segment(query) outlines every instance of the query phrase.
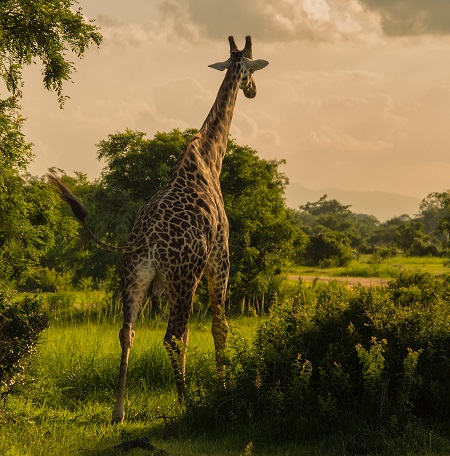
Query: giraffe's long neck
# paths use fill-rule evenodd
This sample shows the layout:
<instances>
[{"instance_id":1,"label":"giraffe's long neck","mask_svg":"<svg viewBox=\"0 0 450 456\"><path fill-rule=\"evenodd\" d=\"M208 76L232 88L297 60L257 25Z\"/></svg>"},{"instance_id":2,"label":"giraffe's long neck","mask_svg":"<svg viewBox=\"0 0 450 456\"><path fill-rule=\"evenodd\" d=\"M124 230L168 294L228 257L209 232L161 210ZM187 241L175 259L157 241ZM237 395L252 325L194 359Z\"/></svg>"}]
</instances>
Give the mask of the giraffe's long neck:
<instances>
[{"instance_id":1,"label":"giraffe's long neck","mask_svg":"<svg viewBox=\"0 0 450 456\"><path fill-rule=\"evenodd\" d=\"M235 65L233 64L228 70L219 90L215 101L199 132L201 143L199 147L199 151L206 163L220 174L221 168L227 145L228 137L240 82L240 78L235 74Z\"/></svg>"}]
</instances>

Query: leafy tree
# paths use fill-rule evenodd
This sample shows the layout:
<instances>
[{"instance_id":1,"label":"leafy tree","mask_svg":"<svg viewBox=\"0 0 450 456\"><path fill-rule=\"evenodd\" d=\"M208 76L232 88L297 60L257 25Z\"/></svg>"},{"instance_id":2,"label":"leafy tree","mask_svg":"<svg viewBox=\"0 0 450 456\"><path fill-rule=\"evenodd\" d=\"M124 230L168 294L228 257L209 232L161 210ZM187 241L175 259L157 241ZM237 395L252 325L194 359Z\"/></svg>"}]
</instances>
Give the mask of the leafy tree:
<instances>
[{"instance_id":1,"label":"leafy tree","mask_svg":"<svg viewBox=\"0 0 450 456\"><path fill-rule=\"evenodd\" d=\"M345 205L334 199L328 200L326 194L315 202L309 202L299 208L291 217L296 225L309 236L309 244L303 246L303 251L297 251L295 259L299 263L304 262L314 265L322 264L331 266L348 264L353 255L352 250L367 251L366 241L367 237L379 222L375 217L362 214L355 214L349 209L350 205Z\"/></svg>"},{"instance_id":2,"label":"leafy tree","mask_svg":"<svg viewBox=\"0 0 450 456\"><path fill-rule=\"evenodd\" d=\"M145 138L145 133L134 131L128 129L123 133L119 133L108 135L108 139L100 141L98 145L98 159L105 161L107 165L102 172L102 186L112 191L116 189L129 189L131 199L147 202L151 196L157 192L167 181L173 168L196 130L188 129L182 132L177 128L168 133L157 132L152 140Z\"/></svg>"},{"instance_id":3,"label":"leafy tree","mask_svg":"<svg viewBox=\"0 0 450 456\"><path fill-rule=\"evenodd\" d=\"M21 254L24 245L28 245L27 235L30 231L22 228L28 222L24 210L25 203L23 199L23 181L19 175L19 171L23 171L31 156L31 145L26 142L21 131L23 120L19 115L13 99L7 100L0 100L0 189L0 261L2 265L0 269L0 282L7 282L12 279L20 277L23 266L16 263L16 257Z\"/></svg>"},{"instance_id":4,"label":"leafy tree","mask_svg":"<svg viewBox=\"0 0 450 456\"><path fill-rule=\"evenodd\" d=\"M436 236L428 235L425 229L425 224L422 217L418 217L414 219L407 215L392 218L381 224L376 228L368 239L368 243L372 245L374 253L383 252L391 252L392 255L399 251L410 256L438 256L444 253L441 242Z\"/></svg>"},{"instance_id":5,"label":"leafy tree","mask_svg":"<svg viewBox=\"0 0 450 456\"><path fill-rule=\"evenodd\" d=\"M418 219L423 223L425 232L440 241L446 246L448 243L450 230L450 226L449 222L450 218L450 191L446 191L444 192L436 192L430 193L427 197L423 199L420 205Z\"/></svg>"},{"instance_id":6,"label":"leafy tree","mask_svg":"<svg viewBox=\"0 0 450 456\"><path fill-rule=\"evenodd\" d=\"M381 223L373 216L362 214L355 214L350 210L350 206L341 204L338 200L328 200L326 195L322 196L317 202L309 202L301 206L299 211L295 211L289 215L293 223L309 236L309 244L301 246L303 250L296 253L296 262L305 262L315 265L319 264L340 265L347 264L351 257L350 250L354 253L372 253L379 259L402 252L406 255L426 256L431 255L437 256L445 253L442 244L446 247L443 234L450 230L450 217L446 217L450 210L450 194L445 193L432 193L422 201L420 215L413 219L408 215L404 214Z\"/></svg>"},{"instance_id":7,"label":"leafy tree","mask_svg":"<svg viewBox=\"0 0 450 456\"><path fill-rule=\"evenodd\" d=\"M66 280L70 277L74 285L83 277L90 275L106 277L108 261L103 259L97 249L91 249L94 245L85 231L73 216L69 207L58 197L54 207L60 212L55 222L55 240L54 245L41 261L41 265L44 270L53 270L56 275L65 276ZM89 182L87 174L77 172L73 178L65 175L63 171L52 168L54 175L57 171L62 174L61 179L74 190L79 197L83 199L86 205L92 209L94 206L92 202L93 195L98 188L98 184ZM89 263L85 260L92 255L98 256L98 261ZM36 284L39 285L39 281L42 271L37 271ZM51 189L53 196L56 193ZM102 254L108 255L107 251Z\"/></svg>"},{"instance_id":8,"label":"leafy tree","mask_svg":"<svg viewBox=\"0 0 450 456\"><path fill-rule=\"evenodd\" d=\"M292 246L292 252L289 258L291 260L296 264L301 264L304 260L305 250L307 246L309 241L309 237L303 229L301 229L298 219L298 211L287 207L286 212L287 217L293 229Z\"/></svg>"},{"instance_id":9,"label":"leafy tree","mask_svg":"<svg viewBox=\"0 0 450 456\"><path fill-rule=\"evenodd\" d=\"M10 128L6 127L5 135L11 142L5 141L2 146L7 153L0 155L0 185L2 189L0 193L0 261L2 265L0 269L0 284L14 283L21 284L31 275L40 258L49 250L53 243L54 223L58 213L54 208L55 196L44 183L29 176L21 177L19 172L24 169L30 149L29 145L25 141L17 125L11 125L11 119L3 118Z\"/></svg>"},{"instance_id":10,"label":"leafy tree","mask_svg":"<svg viewBox=\"0 0 450 456\"><path fill-rule=\"evenodd\" d=\"M45 254L52 242L53 236L52 222L56 214L53 209L52 203L55 199L52 193L46 191L43 183L28 176L22 176L31 157L31 144L27 143L21 129L24 121L13 98L5 100L0 100L0 234L0 281L4 284L9 282L22 283L29 275L41 256Z\"/></svg>"},{"instance_id":11,"label":"leafy tree","mask_svg":"<svg viewBox=\"0 0 450 456\"><path fill-rule=\"evenodd\" d=\"M18 282L25 280L41 256L45 254L52 242L52 237L47 230L52 228L54 214L51 207L52 196L43 183L35 179L21 177L32 157L31 144L27 143L21 130L23 125L19 103L23 81L22 76L23 68L39 59L42 64L43 83L45 88L56 92L61 106L64 101L62 90L63 82L69 80L75 65L66 57L69 52L81 58L87 47L101 42L101 37L96 27L85 20L80 9L74 12L72 8L77 2L70 0L3 0L0 4L0 76L4 82L7 93L0 100L0 203L0 259L2 266L0 273L0 282L5 283L11 280Z\"/></svg>"},{"instance_id":12,"label":"leafy tree","mask_svg":"<svg viewBox=\"0 0 450 456\"><path fill-rule=\"evenodd\" d=\"M335 199L329 200L327 198L327 193L323 196L316 202L309 202L304 205L300 206L300 209L305 212L315 216L334 214L338 214L348 216L353 215L349 208L352 206L348 205L344 205Z\"/></svg>"},{"instance_id":13,"label":"leafy tree","mask_svg":"<svg viewBox=\"0 0 450 456\"><path fill-rule=\"evenodd\" d=\"M236 302L253 295L258 298L265 297L269 306L280 284L281 267L292 254L292 241L295 235L295 230L287 216L284 198L284 189L287 184L287 177L277 170L282 161L260 159L254 149L237 145L234 140L230 140L223 163L221 182L225 205L230 225L230 242L231 274L230 287L232 299Z\"/></svg>"},{"instance_id":14,"label":"leafy tree","mask_svg":"<svg viewBox=\"0 0 450 456\"><path fill-rule=\"evenodd\" d=\"M329 230L326 230L320 233L312 235L306 248L306 253L305 258L308 263L312 265L319 265L323 267L345 266L349 264L353 257L353 255L349 239L345 234Z\"/></svg>"},{"instance_id":15,"label":"leafy tree","mask_svg":"<svg viewBox=\"0 0 450 456\"><path fill-rule=\"evenodd\" d=\"M411 216L404 214L406 215L398 216L394 217L384 222L377 227L369 237L369 244L372 245L373 249L393 247L394 245L397 249L396 239L397 241L397 231L400 226L411 221Z\"/></svg>"},{"instance_id":16,"label":"leafy tree","mask_svg":"<svg viewBox=\"0 0 450 456\"><path fill-rule=\"evenodd\" d=\"M32 276L39 261L52 247L57 216L55 197L46 184L29 176L22 176L32 156L31 147L22 133L23 119L20 114L20 104L23 67L40 59L42 63L43 84L46 89L56 92L61 107L65 99L62 93L63 82L70 79L74 64L68 60L66 53L71 52L81 58L89 44L99 44L102 39L96 27L87 23L79 10L75 12L71 9L76 2L69 0L1 0L0 5L0 77L5 84L7 94L0 96L0 303L0 395L3 396L11 392L13 385L23 379L27 360L35 347L39 334L47 325L47 318L37 298L26 297L19 301L12 299L12 295L5 290L13 285L20 285Z\"/></svg>"},{"instance_id":17,"label":"leafy tree","mask_svg":"<svg viewBox=\"0 0 450 456\"><path fill-rule=\"evenodd\" d=\"M0 75L4 82L9 93L14 97L20 98L21 94L23 66L33 63L37 57L42 63L43 84L47 90L55 91L61 104L65 101L62 91L64 81L70 80L75 65L66 57L68 52L74 53L78 57L82 57L87 47L92 44L99 45L102 39L97 27L86 21L80 8L73 12L73 7L79 3L75 0L3 0L0 4Z\"/></svg>"},{"instance_id":18,"label":"leafy tree","mask_svg":"<svg viewBox=\"0 0 450 456\"><path fill-rule=\"evenodd\" d=\"M223 163L221 182L226 209L230 223L230 247L232 267L230 285L232 299L239 300L248 295L271 297L276 291L283 262L291 252L291 239L295 232L287 217L283 195L287 178L277 170L280 162L260 159L254 149L237 145L234 140L230 140ZM195 130L180 131L176 129L168 133L157 133L153 139L146 139L144 133L129 130L111 135L99 144L99 157L107 161L101 177L83 197L90 211L88 223L97 234L111 243L124 244L139 209L154 195L168 179L172 170ZM92 275L97 280L105 280L106 272L117 266L118 256L106 254L98 248L86 244L87 252L83 260L84 265L82 274Z\"/></svg>"},{"instance_id":19,"label":"leafy tree","mask_svg":"<svg viewBox=\"0 0 450 456\"><path fill-rule=\"evenodd\" d=\"M395 234L396 245L402 249L407 255L416 256L423 256L432 255L437 256L439 253L439 247L434 243L432 241L431 237L424 233L424 224L421 222L416 220L412 220L399 225Z\"/></svg>"},{"instance_id":20,"label":"leafy tree","mask_svg":"<svg viewBox=\"0 0 450 456\"><path fill-rule=\"evenodd\" d=\"M355 214L355 218L360 228L361 232L367 235L373 231L380 223L380 222L375 216L366 214Z\"/></svg>"},{"instance_id":21,"label":"leafy tree","mask_svg":"<svg viewBox=\"0 0 450 456\"><path fill-rule=\"evenodd\" d=\"M315 202L309 202L299 208L296 218L298 222L306 232L319 234L324 228L338 232L345 232L353 244L358 244L362 233L367 234L378 222L375 217L362 214L355 214L349 209L351 205L344 205L335 199L328 200L326 194Z\"/></svg>"}]
</instances>

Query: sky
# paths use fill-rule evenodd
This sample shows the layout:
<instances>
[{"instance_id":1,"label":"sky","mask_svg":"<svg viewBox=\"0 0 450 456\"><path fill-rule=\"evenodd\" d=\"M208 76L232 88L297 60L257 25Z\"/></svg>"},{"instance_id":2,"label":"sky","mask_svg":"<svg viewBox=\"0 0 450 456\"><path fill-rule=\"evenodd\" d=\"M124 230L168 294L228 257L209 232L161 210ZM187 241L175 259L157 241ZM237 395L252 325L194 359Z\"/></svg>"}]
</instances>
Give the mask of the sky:
<instances>
[{"instance_id":1,"label":"sky","mask_svg":"<svg viewBox=\"0 0 450 456\"><path fill-rule=\"evenodd\" d=\"M82 61L74 60L77 70L71 82L65 85L64 94L70 97L61 111L55 94L46 92L42 85L39 62L26 70L23 94L23 114L27 119L24 131L28 140L34 143L35 160L28 168L32 174L43 175L49 167L59 167L70 175L75 171L85 172L92 178L98 177L104 165L97 160L97 144L109 135L129 129L145 132L150 139L158 131L169 131L174 128L200 128L210 109L224 74L207 67L212 63L226 60L229 55L228 35L234 35L239 49L244 46L246 34L253 38L253 57L268 60L270 64L254 75L258 93L255 99L246 99L241 92L237 100L230 134L238 143L256 149L261 158L287 161L280 169L291 181L313 190L331 187L348 190L392 192L422 198L432 192L450 189L450 8L448 0L187 0L79 0L83 13L100 27L105 40L99 49L89 49Z\"/></svg>"}]
</instances>

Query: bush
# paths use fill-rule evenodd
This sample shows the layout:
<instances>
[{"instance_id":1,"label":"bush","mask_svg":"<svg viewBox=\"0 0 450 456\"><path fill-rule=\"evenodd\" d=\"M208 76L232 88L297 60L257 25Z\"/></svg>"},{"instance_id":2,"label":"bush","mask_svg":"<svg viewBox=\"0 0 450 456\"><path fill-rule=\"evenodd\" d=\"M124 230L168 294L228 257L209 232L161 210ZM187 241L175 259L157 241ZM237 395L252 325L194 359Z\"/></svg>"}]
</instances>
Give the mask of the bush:
<instances>
[{"instance_id":1,"label":"bush","mask_svg":"<svg viewBox=\"0 0 450 456\"><path fill-rule=\"evenodd\" d=\"M4 396L12 392L14 386L23 382L25 378L25 374L31 354L34 352L40 334L48 325L48 320L46 315L41 309L41 299L35 296L26 296L19 301L13 301L12 293L0 289L0 343L1 347L0 356L0 395Z\"/></svg>"},{"instance_id":2,"label":"bush","mask_svg":"<svg viewBox=\"0 0 450 456\"><path fill-rule=\"evenodd\" d=\"M430 256L439 257L443 251L438 244L432 242L428 239L419 238L415 238L412 243L409 249L408 254L410 256Z\"/></svg>"},{"instance_id":3,"label":"bush","mask_svg":"<svg viewBox=\"0 0 450 456\"><path fill-rule=\"evenodd\" d=\"M25 285L26 290L32 291L53 292L64 290L72 289L72 273L62 273L58 272L54 269L50 269L46 267L40 267L35 269L34 273L28 279Z\"/></svg>"},{"instance_id":4,"label":"bush","mask_svg":"<svg viewBox=\"0 0 450 456\"><path fill-rule=\"evenodd\" d=\"M310 236L309 243L306 248L306 261L313 266L329 267L342 266L347 266L353 258L352 250L350 246L350 241L346 236L336 232L330 231L324 231L324 232Z\"/></svg>"},{"instance_id":5,"label":"bush","mask_svg":"<svg viewBox=\"0 0 450 456\"><path fill-rule=\"evenodd\" d=\"M374 249L373 253L372 258L369 262L375 264L383 262L386 258L391 258L399 254L399 252L397 248L393 247L378 247Z\"/></svg>"},{"instance_id":6,"label":"bush","mask_svg":"<svg viewBox=\"0 0 450 456\"><path fill-rule=\"evenodd\" d=\"M227 390L205 399L203 406L218 420L224 419L241 426L254 429L261 438L302 440L315 435L323 435L332 430L346 433L357 427L359 431L382 427L396 434L413 420L450 417L450 364L447 359L450 348L450 279L415 273L391 282L387 288L348 288L337 282L326 284L317 283L312 287L300 283L290 299L277 303L272 309L270 317L261 324L252 345L235 344L229 359Z\"/></svg>"}]
</instances>

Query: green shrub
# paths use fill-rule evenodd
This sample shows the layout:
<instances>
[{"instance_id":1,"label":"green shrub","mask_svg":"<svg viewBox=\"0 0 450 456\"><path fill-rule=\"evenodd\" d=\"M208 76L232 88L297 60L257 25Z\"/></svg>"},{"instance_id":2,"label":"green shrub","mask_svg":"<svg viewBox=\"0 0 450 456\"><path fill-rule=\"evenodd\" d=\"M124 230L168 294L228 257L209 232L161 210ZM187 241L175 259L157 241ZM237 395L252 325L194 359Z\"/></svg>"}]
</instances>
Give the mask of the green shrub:
<instances>
[{"instance_id":1,"label":"green shrub","mask_svg":"<svg viewBox=\"0 0 450 456\"><path fill-rule=\"evenodd\" d=\"M345 433L356 427L358 431L382 427L395 433L406 426L411 420L450 417L450 364L447 357L450 352L450 279L415 273L391 282L387 288L348 288L337 282L310 286L300 283L290 298L273 306L270 316L261 324L251 347L235 341L231 349L227 374L228 389L204 399L203 407L217 420L227 419L231 423L256 430L261 438L302 440L315 435L323 435L332 430Z\"/></svg>"},{"instance_id":2,"label":"green shrub","mask_svg":"<svg viewBox=\"0 0 450 456\"><path fill-rule=\"evenodd\" d=\"M40 334L48 325L48 320L46 315L41 309L41 299L36 296L26 296L19 300L13 300L13 294L0 289L0 395L4 396L12 392L14 386L23 382L30 357L34 351Z\"/></svg>"},{"instance_id":3,"label":"green shrub","mask_svg":"<svg viewBox=\"0 0 450 456\"><path fill-rule=\"evenodd\" d=\"M32 275L27 281L25 287L28 290L34 291L38 290L44 292L54 292L64 290L68 290L72 288L72 273L62 273L58 272L54 269L50 269L46 267L41 267L36 269Z\"/></svg>"},{"instance_id":4,"label":"green shrub","mask_svg":"<svg viewBox=\"0 0 450 456\"><path fill-rule=\"evenodd\" d=\"M311 235L305 253L307 262L312 265L318 265L325 268L339 266L347 266L353 258L353 254L348 237L338 232L329 230L317 234Z\"/></svg>"},{"instance_id":5,"label":"green shrub","mask_svg":"<svg viewBox=\"0 0 450 456\"><path fill-rule=\"evenodd\" d=\"M399 254L399 252L397 248L393 247L388 247L378 246L380 247L376 247L372 253L372 259L368 262L373 264L377 264L381 263L384 259L391 258Z\"/></svg>"}]
</instances>

